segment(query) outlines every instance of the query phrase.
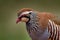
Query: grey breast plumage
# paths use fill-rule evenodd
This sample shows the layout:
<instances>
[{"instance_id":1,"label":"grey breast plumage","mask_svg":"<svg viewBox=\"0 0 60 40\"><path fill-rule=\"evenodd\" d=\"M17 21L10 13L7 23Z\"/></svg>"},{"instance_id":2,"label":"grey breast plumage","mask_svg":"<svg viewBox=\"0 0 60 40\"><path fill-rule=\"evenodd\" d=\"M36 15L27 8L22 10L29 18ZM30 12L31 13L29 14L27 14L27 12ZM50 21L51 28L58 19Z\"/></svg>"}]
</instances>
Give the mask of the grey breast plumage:
<instances>
[{"instance_id":1,"label":"grey breast plumage","mask_svg":"<svg viewBox=\"0 0 60 40\"><path fill-rule=\"evenodd\" d=\"M29 34L32 39L33 40L48 40L49 33L48 32L46 27L46 29L43 33L43 30L41 30L40 25L39 26L37 18L36 15L37 17L36 13L32 13L30 16L31 19L30 20L27 24L26 22L27 30Z\"/></svg>"}]
</instances>

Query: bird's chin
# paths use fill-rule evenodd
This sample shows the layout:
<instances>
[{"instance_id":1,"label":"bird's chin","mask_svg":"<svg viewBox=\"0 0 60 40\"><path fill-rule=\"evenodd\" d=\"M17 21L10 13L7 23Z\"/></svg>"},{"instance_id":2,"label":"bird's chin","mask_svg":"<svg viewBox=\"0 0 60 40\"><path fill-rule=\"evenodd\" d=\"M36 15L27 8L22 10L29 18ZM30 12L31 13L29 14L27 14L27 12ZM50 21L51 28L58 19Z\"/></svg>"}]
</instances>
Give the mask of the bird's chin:
<instances>
[{"instance_id":1,"label":"bird's chin","mask_svg":"<svg viewBox=\"0 0 60 40\"><path fill-rule=\"evenodd\" d=\"M20 19L22 20L21 21L26 23L26 21L27 23L29 19L24 17Z\"/></svg>"}]
</instances>

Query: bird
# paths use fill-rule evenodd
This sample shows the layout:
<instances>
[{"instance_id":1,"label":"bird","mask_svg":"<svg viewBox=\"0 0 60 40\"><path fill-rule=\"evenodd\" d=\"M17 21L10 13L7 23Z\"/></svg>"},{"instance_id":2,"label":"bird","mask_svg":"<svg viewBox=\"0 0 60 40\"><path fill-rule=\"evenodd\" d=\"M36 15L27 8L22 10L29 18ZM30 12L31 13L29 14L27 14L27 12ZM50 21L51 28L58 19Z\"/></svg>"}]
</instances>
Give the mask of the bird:
<instances>
[{"instance_id":1,"label":"bird","mask_svg":"<svg viewBox=\"0 0 60 40\"><path fill-rule=\"evenodd\" d=\"M32 40L60 40L60 29L59 31L60 27L60 20L57 20L56 14L55 16L54 14L47 12L42 12L36 11L31 8L23 8L19 10L18 10L17 14L18 18L17 17L16 23L22 22L21 21L26 23L26 29L28 33Z\"/></svg>"}]
</instances>

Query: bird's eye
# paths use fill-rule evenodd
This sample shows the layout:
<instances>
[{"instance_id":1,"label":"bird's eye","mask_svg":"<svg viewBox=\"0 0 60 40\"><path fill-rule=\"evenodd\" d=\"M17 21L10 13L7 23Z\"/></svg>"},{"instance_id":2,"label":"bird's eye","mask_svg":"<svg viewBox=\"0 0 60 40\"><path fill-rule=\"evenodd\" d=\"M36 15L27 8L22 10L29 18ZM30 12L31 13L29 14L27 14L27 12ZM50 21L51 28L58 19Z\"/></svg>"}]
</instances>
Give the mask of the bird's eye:
<instances>
[{"instance_id":1,"label":"bird's eye","mask_svg":"<svg viewBox=\"0 0 60 40\"><path fill-rule=\"evenodd\" d=\"M31 13L32 12L28 13L31 14Z\"/></svg>"}]
</instances>

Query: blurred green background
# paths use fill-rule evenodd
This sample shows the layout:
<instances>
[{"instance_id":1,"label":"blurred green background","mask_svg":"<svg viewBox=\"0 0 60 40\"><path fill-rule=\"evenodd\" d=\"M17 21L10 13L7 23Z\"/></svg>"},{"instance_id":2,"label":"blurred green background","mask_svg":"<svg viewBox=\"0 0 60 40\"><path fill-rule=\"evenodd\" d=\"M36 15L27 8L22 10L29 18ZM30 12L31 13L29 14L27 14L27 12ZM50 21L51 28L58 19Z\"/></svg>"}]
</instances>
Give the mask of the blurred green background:
<instances>
[{"instance_id":1,"label":"blurred green background","mask_svg":"<svg viewBox=\"0 0 60 40\"><path fill-rule=\"evenodd\" d=\"M21 23L17 24L15 23L17 16L17 10L21 9L22 8L33 8L35 10L43 12L51 12L55 14L59 17L60 15L60 1L58 0L0 0L0 40L31 40L31 39L28 34L26 30L26 28L25 23Z\"/></svg>"}]
</instances>

